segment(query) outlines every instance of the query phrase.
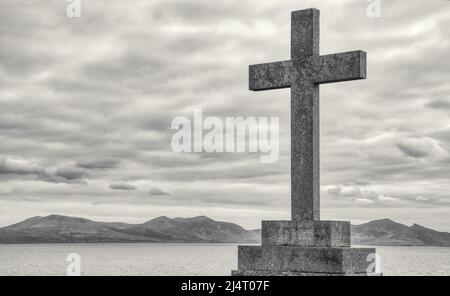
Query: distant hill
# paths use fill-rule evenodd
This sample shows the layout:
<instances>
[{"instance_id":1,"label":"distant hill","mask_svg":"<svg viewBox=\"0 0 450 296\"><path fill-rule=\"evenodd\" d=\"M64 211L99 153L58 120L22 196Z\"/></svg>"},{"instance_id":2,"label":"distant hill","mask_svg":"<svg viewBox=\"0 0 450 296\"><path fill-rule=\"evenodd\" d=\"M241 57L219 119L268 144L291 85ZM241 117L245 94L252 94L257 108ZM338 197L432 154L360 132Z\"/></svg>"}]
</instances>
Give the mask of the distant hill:
<instances>
[{"instance_id":1,"label":"distant hill","mask_svg":"<svg viewBox=\"0 0 450 296\"><path fill-rule=\"evenodd\" d=\"M392 245L415 246L429 246L450 247L450 233L440 232L415 224L410 227L393 221L389 219L382 219L373 221L360 225L352 226L352 244L369 245Z\"/></svg>"},{"instance_id":2,"label":"distant hill","mask_svg":"<svg viewBox=\"0 0 450 296\"><path fill-rule=\"evenodd\" d=\"M205 216L190 218L170 218L162 216L141 224L135 224L100 222L79 218L56 215L52 215L45 217L34 217L0 229L0 243L103 243L126 242L226 242L230 243L237 242L260 242L261 230L247 230L238 225L232 223L216 221ZM440 232L415 224L410 227L387 219L382 219L369 222L364 224L352 226L352 243L356 245L391 245L414 246L431 246L450 247L450 233Z\"/></svg>"},{"instance_id":3,"label":"distant hill","mask_svg":"<svg viewBox=\"0 0 450 296\"><path fill-rule=\"evenodd\" d=\"M170 237L175 240L182 241L199 242L204 241L227 242L254 241L258 241L259 237L254 236L251 232L246 230L240 226L232 223L216 221L205 216L201 216L192 218L177 218L171 219L167 217L163 216L139 225L133 226L127 229L128 233L146 236L148 232L153 233L163 234Z\"/></svg>"},{"instance_id":4,"label":"distant hill","mask_svg":"<svg viewBox=\"0 0 450 296\"><path fill-rule=\"evenodd\" d=\"M0 229L0 243L75 243L150 242L255 242L259 240L259 236L235 224L216 221L204 216L189 218L176 218L160 217L141 224L97 222L87 219L54 215L44 217L34 217L19 223L5 227Z\"/></svg>"}]
</instances>

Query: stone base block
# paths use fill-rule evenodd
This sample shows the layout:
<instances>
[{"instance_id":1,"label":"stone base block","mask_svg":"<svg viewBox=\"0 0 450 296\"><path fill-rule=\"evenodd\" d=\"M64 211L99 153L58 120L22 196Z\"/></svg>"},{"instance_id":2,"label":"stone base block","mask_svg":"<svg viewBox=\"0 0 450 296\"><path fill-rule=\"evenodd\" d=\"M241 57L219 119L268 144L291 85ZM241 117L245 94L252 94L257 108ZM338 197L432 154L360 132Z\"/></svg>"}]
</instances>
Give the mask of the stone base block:
<instances>
[{"instance_id":1,"label":"stone base block","mask_svg":"<svg viewBox=\"0 0 450 296\"><path fill-rule=\"evenodd\" d=\"M350 247L351 243L351 230L350 222L342 221L262 221L262 245L267 246L274 246L278 245L283 246L289 246L332 247Z\"/></svg>"},{"instance_id":2,"label":"stone base block","mask_svg":"<svg viewBox=\"0 0 450 296\"><path fill-rule=\"evenodd\" d=\"M237 275L302 275L313 274L351 275L366 274L371 261L367 261L369 254L375 253L375 248L322 247L283 246L238 246L238 270L233 273Z\"/></svg>"}]
</instances>

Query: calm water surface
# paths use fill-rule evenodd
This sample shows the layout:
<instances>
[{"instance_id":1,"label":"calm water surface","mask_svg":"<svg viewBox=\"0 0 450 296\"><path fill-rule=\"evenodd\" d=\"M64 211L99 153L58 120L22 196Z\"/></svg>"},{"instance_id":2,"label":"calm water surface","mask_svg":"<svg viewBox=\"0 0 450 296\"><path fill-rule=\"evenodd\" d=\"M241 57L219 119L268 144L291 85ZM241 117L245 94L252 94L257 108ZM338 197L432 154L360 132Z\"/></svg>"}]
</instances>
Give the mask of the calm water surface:
<instances>
[{"instance_id":1,"label":"calm water surface","mask_svg":"<svg viewBox=\"0 0 450 296\"><path fill-rule=\"evenodd\" d=\"M237 263L237 244L54 244L52 245L0 245L0 275L66 275L67 257L69 253L78 253L81 257L81 267L82 275L228 275L232 269L236 269ZM381 271L386 275L450 275L450 248L420 247L376 247L378 253L381 257Z\"/></svg>"}]
</instances>

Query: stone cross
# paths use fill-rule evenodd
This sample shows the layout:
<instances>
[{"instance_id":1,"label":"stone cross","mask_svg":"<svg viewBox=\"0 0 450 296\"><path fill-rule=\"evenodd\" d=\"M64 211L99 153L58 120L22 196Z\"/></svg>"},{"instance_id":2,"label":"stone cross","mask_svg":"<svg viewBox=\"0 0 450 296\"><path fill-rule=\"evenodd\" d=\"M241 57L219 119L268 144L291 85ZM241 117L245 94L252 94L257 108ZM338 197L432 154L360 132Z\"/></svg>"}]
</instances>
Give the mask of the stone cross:
<instances>
[{"instance_id":1,"label":"stone cross","mask_svg":"<svg viewBox=\"0 0 450 296\"><path fill-rule=\"evenodd\" d=\"M319 48L320 12L316 8L292 12L291 19L291 60L253 65L249 66L249 90L258 91L291 87L291 221L305 221L320 220L320 207L319 152L319 85L329 83L362 79L366 79L366 53L362 51L356 51L326 55L320 55Z\"/></svg>"},{"instance_id":2,"label":"stone cross","mask_svg":"<svg viewBox=\"0 0 450 296\"><path fill-rule=\"evenodd\" d=\"M315 9L292 12L291 60L250 66L249 84L251 90L265 90L291 87L291 182L292 214L291 221L262 221L261 234L261 246L238 246L238 269L231 272L235 276L288 275L300 276L305 275L376 275L370 268L370 256L377 251L373 248L351 248L351 225L349 221L320 221L319 170L319 84L366 78L366 52L358 51L319 56L319 11Z\"/></svg>"}]
</instances>

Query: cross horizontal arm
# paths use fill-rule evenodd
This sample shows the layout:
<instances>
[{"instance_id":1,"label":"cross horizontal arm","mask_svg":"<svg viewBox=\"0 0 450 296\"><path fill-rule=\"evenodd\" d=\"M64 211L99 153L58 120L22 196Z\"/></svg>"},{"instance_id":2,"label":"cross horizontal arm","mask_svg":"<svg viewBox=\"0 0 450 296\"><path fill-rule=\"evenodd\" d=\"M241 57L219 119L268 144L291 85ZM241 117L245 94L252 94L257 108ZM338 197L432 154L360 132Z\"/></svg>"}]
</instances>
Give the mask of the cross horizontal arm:
<instances>
[{"instance_id":1,"label":"cross horizontal arm","mask_svg":"<svg viewBox=\"0 0 450 296\"><path fill-rule=\"evenodd\" d=\"M258 91L274 89L285 88L290 87L290 74L292 70L292 61L281 61L279 62L267 63L263 64L251 65L249 67L249 89L254 91Z\"/></svg>"},{"instance_id":2,"label":"cross horizontal arm","mask_svg":"<svg viewBox=\"0 0 450 296\"><path fill-rule=\"evenodd\" d=\"M366 79L366 52L362 51L354 51L336 54L324 55L319 57L318 69L313 83L320 84L338 82L362 79Z\"/></svg>"}]
</instances>

